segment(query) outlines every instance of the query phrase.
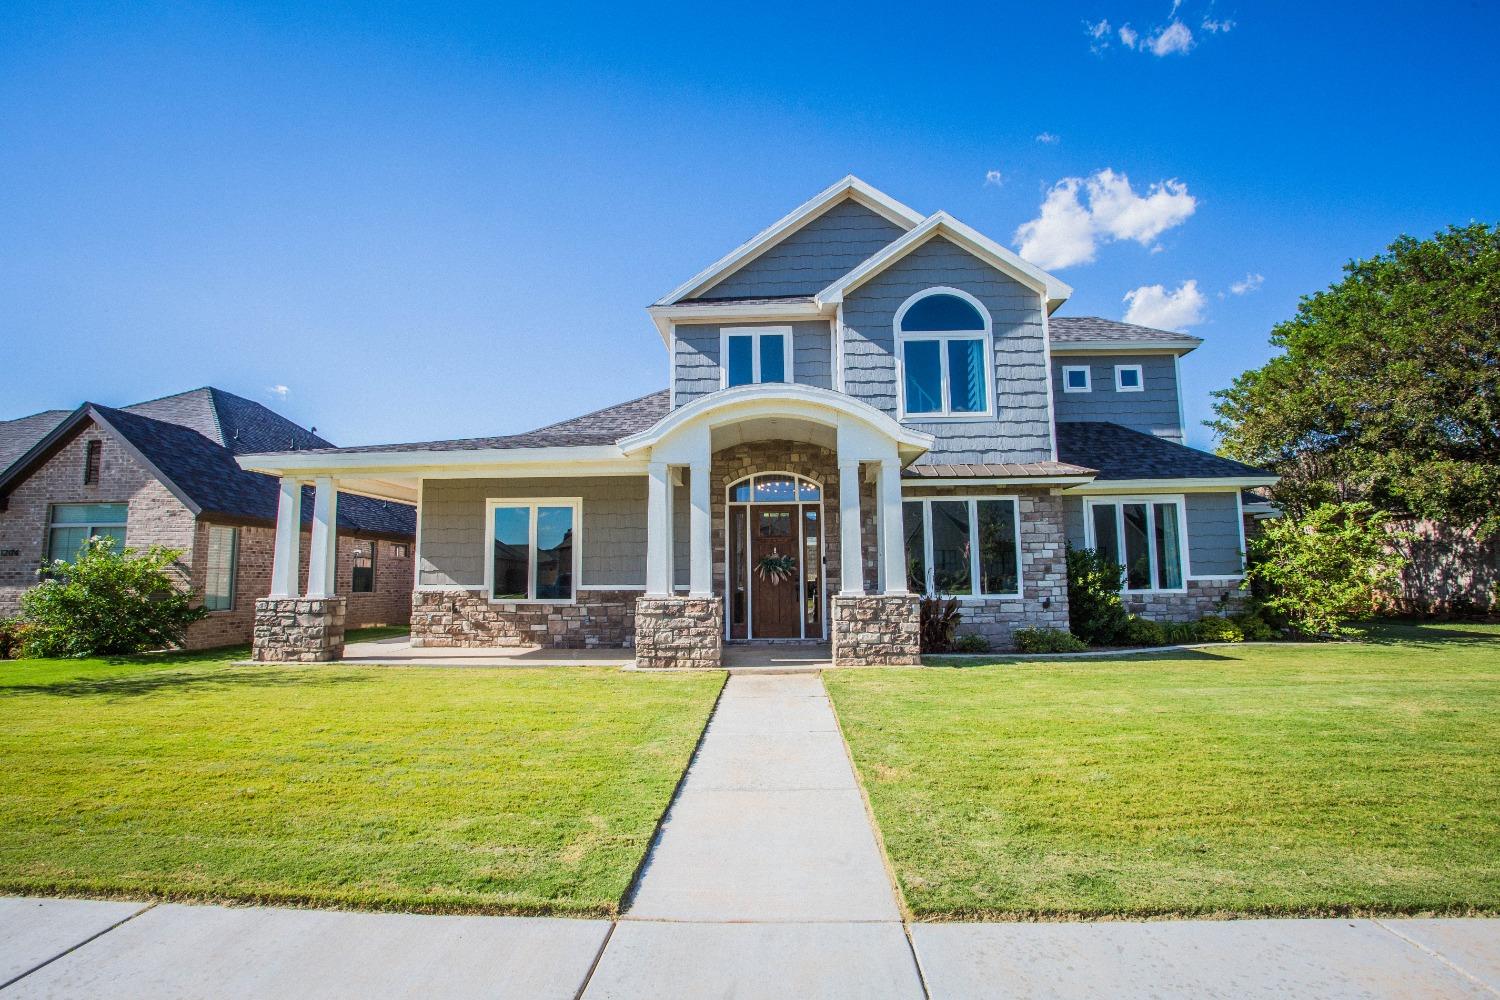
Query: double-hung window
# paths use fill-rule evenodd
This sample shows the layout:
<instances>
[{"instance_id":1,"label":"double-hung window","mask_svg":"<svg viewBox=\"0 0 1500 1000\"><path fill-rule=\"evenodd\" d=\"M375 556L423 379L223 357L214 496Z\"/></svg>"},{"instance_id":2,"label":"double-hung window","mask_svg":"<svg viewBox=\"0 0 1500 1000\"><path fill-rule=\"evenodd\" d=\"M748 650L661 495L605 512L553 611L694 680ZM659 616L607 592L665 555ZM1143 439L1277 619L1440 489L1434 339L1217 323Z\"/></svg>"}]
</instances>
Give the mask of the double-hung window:
<instances>
[{"instance_id":1,"label":"double-hung window","mask_svg":"<svg viewBox=\"0 0 1500 1000\"><path fill-rule=\"evenodd\" d=\"M581 547L578 542L581 519L581 501L575 498L549 499L534 500L496 499L487 503L486 586L492 600L508 602L528 601L567 603L574 601L581 564Z\"/></svg>"},{"instance_id":2,"label":"double-hung window","mask_svg":"<svg viewBox=\"0 0 1500 1000\"><path fill-rule=\"evenodd\" d=\"M902 504L909 591L930 595L986 597L1019 597L1021 592L1019 547L1019 516L1015 497L939 498L908 500Z\"/></svg>"},{"instance_id":3,"label":"double-hung window","mask_svg":"<svg viewBox=\"0 0 1500 1000\"><path fill-rule=\"evenodd\" d=\"M991 322L987 311L977 299L955 288L930 289L908 299L897 312L895 334L899 361L903 415L908 417L969 418L992 415L990 347Z\"/></svg>"},{"instance_id":4,"label":"double-hung window","mask_svg":"<svg viewBox=\"0 0 1500 1000\"><path fill-rule=\"evenodd\" d=\"M727 388L750 384L786 382L792 381L792 332L790 327L740 327L724 329L721 334L721 346L723 385Z\"/></svg>"},{"instance_id":5,"label":"double-hung window","mask_svg":"<svg viewBox=\"0 0 1500 1000\"><path fill-rule=\"evenodd\" d=\"M1184 555L1183 526L1185 521L1182 501L1178 498L1154 499L1088 500L1085 529L1087 544L1122 566L1122 589L1129 591L1184 590Z\"/></svg>"},{"instance_id":6,"label":"double-hung window","mask_svg":"<svg viewBox=\"0 0 1500 1000\"><path fill-rule=\"evenodd\" d=\"M118 553L125 548L128 505L124 503L97 503L93 504L58 504L51 507L47 552L48 560L73 561L86 540L93 537L106 537L111 539L113 549Z\"/></svg>"},{"instance_id":7,"label":"double-hung window","mask_svg":"<svg viewBox=\"0 0 1500 1000\"><path fill-rule=\"evenodd\" d=\"M207 550L203 605L208 611L221 611L233 609L234 600L237 553L238 528L211 524L207 527Z\"/></svg>"}]
</instances>

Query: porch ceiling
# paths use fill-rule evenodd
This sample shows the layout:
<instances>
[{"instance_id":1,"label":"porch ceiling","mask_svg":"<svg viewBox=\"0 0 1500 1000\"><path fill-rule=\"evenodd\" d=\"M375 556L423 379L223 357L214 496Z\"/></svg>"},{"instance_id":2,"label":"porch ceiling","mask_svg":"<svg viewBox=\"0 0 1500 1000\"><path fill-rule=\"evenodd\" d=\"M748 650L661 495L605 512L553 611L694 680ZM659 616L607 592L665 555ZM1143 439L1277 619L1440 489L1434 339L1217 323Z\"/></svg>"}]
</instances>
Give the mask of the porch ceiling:
<instances>
[{"instance_id":1,"label":"porch ceiling","mask_svg":"<svg viewBox=\"0 0 1500 1000\"><path fill-rule=\"evenodd\" d=\"M712 428L711 435L711 448L716 451L745 443L769 440L782 440L809 443L831 450L836 450L837 432L833 426L803 419L788 417L761 417L729 423Z\"/></svg>"}]
</instances>

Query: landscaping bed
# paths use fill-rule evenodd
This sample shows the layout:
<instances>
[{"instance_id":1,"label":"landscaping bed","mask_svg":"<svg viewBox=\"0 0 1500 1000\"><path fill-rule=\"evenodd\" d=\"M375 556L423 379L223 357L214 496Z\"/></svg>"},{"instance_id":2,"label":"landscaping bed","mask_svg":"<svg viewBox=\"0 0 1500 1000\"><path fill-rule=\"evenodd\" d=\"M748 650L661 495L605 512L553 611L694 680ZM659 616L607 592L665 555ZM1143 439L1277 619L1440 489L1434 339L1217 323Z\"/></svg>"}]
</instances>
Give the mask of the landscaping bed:
<instances>
[{"instance_id":1,"label":"landscaping bed","mask_svg":"<svg viewBox=\"0 0 1500 1000\"><path fill-rule=\"evenodd\" d=\"M1320 645L1259 645L1041 663L829 673L825 677L905 899L922 918L1208 914L1494 913L1500 910L1500 626L1453 624L1369 629L1366 641Z\"/></svg>"},{"instance_id":2,"label":"landscaping bed","mask_svg":"<svg viewBox=\"0 0 1500 1000\"><path fill-rule=\"evenodd\" d=\"M442 912L614 914L640 863L723 683L722 674L642 675L579 667L531 670L231 666L232 652L104 660L0 662L0 848L0 892L236 901Z\"/></svg>"}]
</instances>

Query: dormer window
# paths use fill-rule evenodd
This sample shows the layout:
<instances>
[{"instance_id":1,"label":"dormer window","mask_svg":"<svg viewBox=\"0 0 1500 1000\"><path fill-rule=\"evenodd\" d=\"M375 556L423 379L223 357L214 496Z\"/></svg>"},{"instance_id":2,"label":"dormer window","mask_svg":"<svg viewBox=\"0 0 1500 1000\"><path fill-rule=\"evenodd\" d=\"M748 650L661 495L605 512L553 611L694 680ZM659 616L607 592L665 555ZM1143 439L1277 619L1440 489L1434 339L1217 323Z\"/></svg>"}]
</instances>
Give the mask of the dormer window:
<instances>
[{"instance_id":1,"label":"dormer window","mask_svg":"<svg viewBox=\"0 0 1500 1000\"><path fill-rule=\"evenodd\" d=\"M791 382L792 360L791 356L792 338L790 327L742 327L724 329L721 335L722 377L723 387L728 388L749 384Z\"/></svg>"},{"instance_id":2,"label":"dormer window","mask_svg":"<svg viewBox=\"0 0 1500 1000\"><path fill-rule=\"evenodd\" d=\"M991 318L982 304L970 294L951 288L933 288L909 298L897 312L895 323L898 365L903 417L938 418L973 418L992 415L991 384L993 380L990 353Z\"/></svg>"}]
</instances>

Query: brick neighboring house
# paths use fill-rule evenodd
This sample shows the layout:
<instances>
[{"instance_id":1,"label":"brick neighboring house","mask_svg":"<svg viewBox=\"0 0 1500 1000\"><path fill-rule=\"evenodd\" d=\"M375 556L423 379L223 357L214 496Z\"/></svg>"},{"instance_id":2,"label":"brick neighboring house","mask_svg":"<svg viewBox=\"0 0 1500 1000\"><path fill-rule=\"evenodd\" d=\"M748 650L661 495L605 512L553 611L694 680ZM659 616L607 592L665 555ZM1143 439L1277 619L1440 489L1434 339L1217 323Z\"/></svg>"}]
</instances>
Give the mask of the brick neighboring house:
<instances>
[{"instance_id":1,"label":"brick neighboring house","mask_svg":"<svg viewBox=\"0 0 1500 1000\"><path fill-rule=\"evenodd\" d=\"M330 447L327 441L254 402L211 386L118 409L87 402L72 412L49 411L0 424L0 618L16 613L20 595L37 581L37 570L48 559L69 557L85 537L108 535L135 549L158 544L185 551L178 565L179 580L199 594L212 612L188 631L187 647L204 648L250 641L257 599L269 595L279 488L277 479L240 469L235 456L259 451ZM338 499L337 593L346 597L348 627L408 622L414 578L415 509L407 504L342 492ZM300 539L304 554L310 549L311 502Z\"/></svg>"}]
</instances>

